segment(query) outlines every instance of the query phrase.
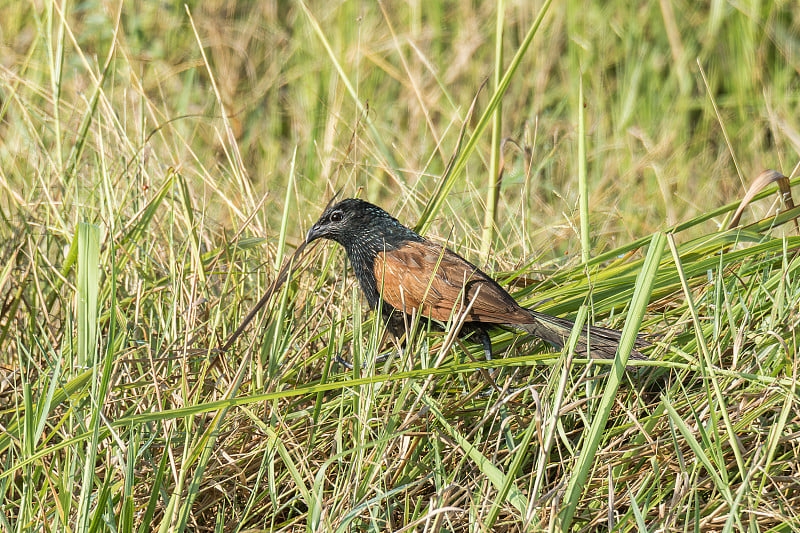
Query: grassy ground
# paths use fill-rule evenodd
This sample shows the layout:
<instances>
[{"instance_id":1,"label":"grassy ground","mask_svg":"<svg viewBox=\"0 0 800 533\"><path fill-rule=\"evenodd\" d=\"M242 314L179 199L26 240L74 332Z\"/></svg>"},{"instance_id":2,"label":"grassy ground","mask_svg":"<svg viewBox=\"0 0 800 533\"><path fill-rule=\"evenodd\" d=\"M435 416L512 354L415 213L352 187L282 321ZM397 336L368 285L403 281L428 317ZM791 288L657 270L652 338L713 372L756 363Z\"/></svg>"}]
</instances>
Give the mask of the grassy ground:
<instances>
[{"instance_id":1,"label":"grassy ground","mask_svg":"<svg viewBox=\"0 0 800 533\"><path fill-rule=\"evenodd\" d=\"M725 231L736 206L761 170L773 168L793 178L800 151L800 21L792 2L568 2L528 2L256 3L205 2L196 4L1 2L0 15L0 526L3 531L366 531L500 531L616 528L621 531L796 531L800 528L798 342L800 287L796 209L777 198L773 184L745 208L740 230ZM419 336L399 355L376 364L383 332L367 312L339 248L316 246L218 365L214 354L272 282L335 190L372 200L493 272L522 302L546 311L648 334L655 343L649 361L632 370L579 360L505 331L493 336L497 360L484 362L479 349L435 331ZM351 371L335 363L339 357L356 363Z\"/></svg>"}]
</instances>

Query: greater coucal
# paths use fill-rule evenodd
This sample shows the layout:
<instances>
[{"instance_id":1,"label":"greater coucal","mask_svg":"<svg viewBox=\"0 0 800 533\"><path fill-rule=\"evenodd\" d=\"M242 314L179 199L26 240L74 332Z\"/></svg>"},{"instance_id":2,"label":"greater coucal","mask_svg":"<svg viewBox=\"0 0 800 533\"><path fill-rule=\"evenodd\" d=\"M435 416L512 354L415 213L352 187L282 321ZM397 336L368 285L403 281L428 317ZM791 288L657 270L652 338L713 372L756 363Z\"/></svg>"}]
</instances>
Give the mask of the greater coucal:
<instances>
[{"instance_id":1,"label":"greater coucal","mask_svg":"<svg viewBox=\"0 0 800 533\"><path fill-rule=\"evenodd\" d=\"M443 323L467 309L463 329L464 334L476 333L490 359L491 343L487 333L488 328L503 326L519 329L560 347L564 346L573 327L572 321L522 307L496 281L456 253L426 239L402 224L381 208L360 199L350 198L328 207L307 234L306 243L322 238L336 241L344 247L371 310L380 307L389 331L398 337L402 335L405 321L403 314L414 314ZM587 336L592 357L613 358L620 339L620 331L594 326L587 326L580 338L577 353L586 355ZM647 359L640 352L633 350L630 357L634 359ZM648 344L640 339L638 345Z\"/></svg>"}]
</instances>

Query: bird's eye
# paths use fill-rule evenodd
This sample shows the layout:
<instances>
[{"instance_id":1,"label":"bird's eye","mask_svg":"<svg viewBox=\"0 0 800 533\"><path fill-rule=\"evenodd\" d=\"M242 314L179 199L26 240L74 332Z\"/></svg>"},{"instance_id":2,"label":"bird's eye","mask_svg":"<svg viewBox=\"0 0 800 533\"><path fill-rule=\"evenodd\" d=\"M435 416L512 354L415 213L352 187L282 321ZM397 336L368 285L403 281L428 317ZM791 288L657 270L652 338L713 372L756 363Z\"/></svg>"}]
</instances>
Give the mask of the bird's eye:
<instances>
[{"instance_id":1,"label":"bird's eye","mask_svg":"<svg viewBox=\"0 0 800 533\"><path fill-rule=\"evenodd\" d=\"M331 222L341 222L343 218L343 216L342 212L338 211L333 211L335 212L331 213L330 218Z\"/></svg>"}]
</instances>

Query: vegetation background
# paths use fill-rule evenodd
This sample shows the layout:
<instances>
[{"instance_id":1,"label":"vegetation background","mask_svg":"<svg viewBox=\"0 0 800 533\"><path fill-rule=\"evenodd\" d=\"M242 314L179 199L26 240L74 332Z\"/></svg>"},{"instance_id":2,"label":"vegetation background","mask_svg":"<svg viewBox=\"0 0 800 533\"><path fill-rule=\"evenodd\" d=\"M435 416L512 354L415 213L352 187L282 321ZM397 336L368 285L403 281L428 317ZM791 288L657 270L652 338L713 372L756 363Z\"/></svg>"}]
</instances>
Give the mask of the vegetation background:
<instances>
[{"instance_id":1,"label":"vegetation background","mask_svg":"<svg viewBox=\"0 0 800 533\"><path fill-rule=\"evenodd\" d=\"M327 530L505 531L557 529L797 531L800 526L797 361L800 286L796 208L769 188L744 210L745 229L725 231L732 213L758 174L770 168L794 178L800 150L800 21L795 2L682 1L316 2L5 2L0 5L0 524L3 531L310 531ZM367 315L339 249L319 245L269 301L242 339L215 364L215 349L241 324L335 191L367 198L490 270L524 302L558 314L610 325L653 335L653 361L623 375L621 366L591 365L503 331L492 337L503 357L486 364L477 348L436 332L416 337L398 356L377 364L382 330Z\"/></svg>"}]
</instances>

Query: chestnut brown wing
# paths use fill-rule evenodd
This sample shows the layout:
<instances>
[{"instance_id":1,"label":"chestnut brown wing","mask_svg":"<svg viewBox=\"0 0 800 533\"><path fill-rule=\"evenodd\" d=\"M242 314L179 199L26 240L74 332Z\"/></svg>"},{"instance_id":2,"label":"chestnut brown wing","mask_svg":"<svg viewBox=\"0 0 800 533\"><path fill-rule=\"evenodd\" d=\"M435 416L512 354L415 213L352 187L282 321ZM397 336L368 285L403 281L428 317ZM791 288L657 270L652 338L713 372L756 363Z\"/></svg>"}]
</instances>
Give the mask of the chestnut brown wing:
<instances>
[{"instance_id":1,"label":"chestnut brown wing","mask_svg":"<svg viewBox=\"0 0 800 533\"><path fill-rule=\"evenodd\" d=\"M532 318L510 295L480 270L452 251L432 243L411 241L394 250L379 253L375 260L374 271L378 287L386 303L409 314L415 312L432 319L444 322L464 311L474 297L473 305L466 317L466 321L509 324L531 322Z\"/></svg>"}]
</instances>

